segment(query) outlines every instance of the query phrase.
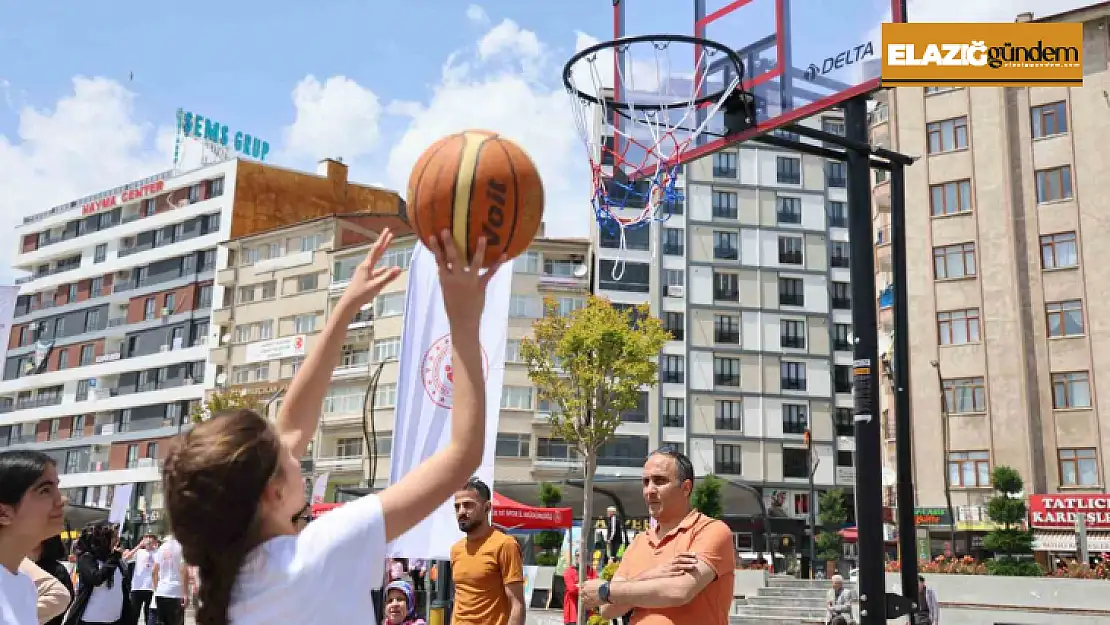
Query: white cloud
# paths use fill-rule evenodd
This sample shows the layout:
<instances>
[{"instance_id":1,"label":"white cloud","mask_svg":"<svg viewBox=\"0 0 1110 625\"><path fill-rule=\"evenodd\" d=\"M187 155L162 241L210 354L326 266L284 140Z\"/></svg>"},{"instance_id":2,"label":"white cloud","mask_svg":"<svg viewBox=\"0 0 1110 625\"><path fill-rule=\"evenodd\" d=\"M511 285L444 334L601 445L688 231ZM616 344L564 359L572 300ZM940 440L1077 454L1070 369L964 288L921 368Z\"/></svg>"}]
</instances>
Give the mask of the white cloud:
<instances>
[{"instance_id":1,"label":"white cloud","mask_svg":"<svg viewBox=\"0 0 1110 625\"><path fill-rule=\"evenodd\" d=\"M478 5L472 4L467 7L466 14L468 20L475 24L483 26L487 25L489 22L489 18L484 8Z\"/></svg>"},{"instance_id":2,"label":"white cloud","mask_svg":"<svg viewBox=\"0 0 1110 625\"><path fill-rule=\"evenodd\" d=\"M171 166L173 129L135 121L133 102L136 96L118 83L109 79L76 77L73 81L73 92L61 98L51 111L24 106L19 109L19 124L14 138L0 135L0 212L0 283L9 283L16 273L10 267L20 232L14 230L24 216L43 211L64 202L167 169Z\"/></svg>"},{"instance_id":3,"label":"white cloud","mask_svg":"<svg viewBox=\"0 0 1110 625\"><path fill-rule=\"evenodd\" d=\"M353 160L372 153L377 148L380 136L379 123L382 107L376 94L344 76L332 76L322 83L314 76L308 75L295 86L292 96L296 112L295 120L283 130L284 154L293 158L306 156L315 159L340 156L346 160Z\"/></svg>"},{"instance_id":4,"label":"white cloud","mask_svg":"<svg viewBox=\"0 0 1110 625\"><path fill-rule=\"evenodd\" d=\"M987 2L969 2L965 0L909 0L906 12L910 22L997 22L1001 23L1014 21L1018 14L1033 11L1035 19L1079 8L1090 4L1090 0L994 0ZM881 41L881 24L876 24L870 32L869 40L876 43ZM889 11L882 17L883 21L890 21L891 15Z\"/></svg>"}]
</instances>

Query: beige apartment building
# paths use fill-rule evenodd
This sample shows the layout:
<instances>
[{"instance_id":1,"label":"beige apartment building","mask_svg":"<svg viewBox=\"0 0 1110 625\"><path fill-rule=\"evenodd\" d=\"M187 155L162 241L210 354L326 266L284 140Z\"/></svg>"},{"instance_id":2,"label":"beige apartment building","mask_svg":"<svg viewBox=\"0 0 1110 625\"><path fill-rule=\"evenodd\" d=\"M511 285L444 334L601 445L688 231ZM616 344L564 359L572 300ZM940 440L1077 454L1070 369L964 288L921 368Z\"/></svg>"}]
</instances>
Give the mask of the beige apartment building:
<instances>
[{"instance_id":1,"label":"beige apartment building","mask_svg":"<svg viewBox=\"0 0 1110 625\"><path fill-rule=\"evenodd\" d=\"M915 478L918 507L945 506L945 473L961 530L982 529L982 504L992 495L990 471L1001 464L1014 467L1026 478L1025 493L1102 494L1110 481L1106 461L1110 446L1110 390L1110 238L1110 162L1106 148L1110 134L1110 5L1103 3L1039 20L1084 23L1084 86L1080 88L900 88L878 94L871 122L872 142L921 159L906 170L906 196L911 386ZM873 189L881 336L880 349L889 349L892 333L889 181L879 175ZM894 409L889 391L883 398L889 485L893 478Z\"/></svg>"},{"instance_id":2,"label":"beige apartment building","mask_svg":"<svg viewBox=\"0 0 1110 625\"><path fill-rule=\"evenodd\" d=\"M219 309L214 310L212 324L220 328L220 341L209 357L217 372L217 385L233 387L274 400L269 411L274 414L288 385L320 331L356 267L362 261L381 228L388 226L399 235L380 263L407 269L415 240L408 225L398 216L352 214L327 217L229 242L226 265L217 275ZM329 474L328 501L336 487L382 485L388 481L407 272L403 274L350 323L341 360L323 405L321 430L302 466L307 477ZM590 283L587 268L590 248L588 240L546 239L541 234L531 248L515 261L509 321L510 327L495 476L500 481L531 481L565 476L581 467L566 447L549 436L545 406L540 403L520 356L519 339L530 334L532 322L541 315L543 296L554 296L565 313L584 304ZM364 407L368 392L372 398L372 420L364 420ZM381 368L376 387L371 386L372 376ZM373 450L365 443L374 440Z\"/></svg>"}]
</instances>

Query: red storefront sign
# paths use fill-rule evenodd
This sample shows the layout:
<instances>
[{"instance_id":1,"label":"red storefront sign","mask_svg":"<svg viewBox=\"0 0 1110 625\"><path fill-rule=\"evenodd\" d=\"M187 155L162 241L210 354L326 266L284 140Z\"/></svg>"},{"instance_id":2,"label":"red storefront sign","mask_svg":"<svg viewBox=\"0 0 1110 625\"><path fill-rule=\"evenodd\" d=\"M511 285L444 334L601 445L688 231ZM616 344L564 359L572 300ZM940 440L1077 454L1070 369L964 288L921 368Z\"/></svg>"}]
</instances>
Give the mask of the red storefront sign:
<instances>
[{"instance_id":1,"label":"red storefront sign","mask_svg":"<svg viewBox=\"0 0 1110 625\"><path fill-rule=\"evenodd\" d=\"M1078 494L1074 495L1056 494L1036 494L1029 497L1029 517L1031 527L1043 529L1074 529L1078 515L1085 515L1087 529L1110 531L1110 495L1102 494Z\"/></svg>"},{"instance_id":2,"label":"red storefront sign","mask_svg":"<svg viewBox=\"0 0 1110 625\"><path fill-rule=\"evenodd\" d=\"M110 195L82 204L82 215L89 215L103 210L108 209L161 192L164 188L165 180L159 180L154 182L134 188L124 190L122 193Z\"/></svg>"}]
</instances>

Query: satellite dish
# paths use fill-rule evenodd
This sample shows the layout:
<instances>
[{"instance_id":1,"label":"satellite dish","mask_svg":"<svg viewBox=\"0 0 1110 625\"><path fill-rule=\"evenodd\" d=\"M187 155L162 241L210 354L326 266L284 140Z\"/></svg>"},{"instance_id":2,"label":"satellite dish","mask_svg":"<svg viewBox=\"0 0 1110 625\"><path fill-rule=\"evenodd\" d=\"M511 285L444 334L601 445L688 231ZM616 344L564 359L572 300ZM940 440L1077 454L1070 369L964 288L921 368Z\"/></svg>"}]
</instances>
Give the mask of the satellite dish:
<instances>
[{"instance_id":1,"label":"satellite dish","mask_svg":"<svg viewBox=\"0 0 1110 625\"><path fill-rule=\"evenodd\" d=\"M573 276L577 278L582 278L586 276L588 272L588 267L584 264L576 265L573 271Z\"/></svg>"}]
</instances>

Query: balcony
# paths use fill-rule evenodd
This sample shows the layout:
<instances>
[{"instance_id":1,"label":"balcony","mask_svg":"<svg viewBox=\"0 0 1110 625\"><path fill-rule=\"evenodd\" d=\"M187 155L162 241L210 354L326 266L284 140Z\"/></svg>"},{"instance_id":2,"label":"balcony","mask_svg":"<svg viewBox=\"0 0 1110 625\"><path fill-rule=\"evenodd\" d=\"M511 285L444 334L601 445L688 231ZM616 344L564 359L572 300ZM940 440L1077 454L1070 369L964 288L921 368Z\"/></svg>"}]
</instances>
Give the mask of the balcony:
<instances>
[{"instance_id":1,"label":"balcony","mask_svg":"<svg viewBox=\"0 0 1110 625\"><path fill-rule=\"evenodd\" d=\"M16 286L28 283L32 281L69 272L80 269L80 263L76 264L69 264L55 267L50 269L17 279L15 282Z\"/></svg>"},{"instance_id":2,"label":"balcony","mask_svg":"<svg viewBox=\"0 0 1110 625\"><path fill-rule=\"evenodd\" d=\"M348 325L348 329L352 330L368 328L372 326L374 318L374 316L372 308L367 308L359 311Z\"/></svg>"},{"instance_id":3,"label":"balcony","mask_svg":"<svg viewBox=\"0 0 1110 625\"><path fill-rule=\"evenodd\" d=\"M65 489L72 488L105 486L118 484L159 482L161 478L161 470L156 463L150 466L121 469L109 469L105 468L101 470L77 473L65 473L60 476L60 488ZM106 466L106 462L101 466Z\"/></svg>"},{"instance_id":4,"label":"balcony","mask_svg":"<svg viewBox=\"0 0 1110 625\"><path fill-rule=\"evenodd\" d=\"M538 286L541 290L558 291L568 291L577 292L589 290L589 280L586 276L580 277L559 275L541 274L538 280Z\"/></svg>"},{"instance_id":5,"label":"balcony","mask_svg":"<svg viewBox=\"0 0 1110 625\"><path fill-rule=\"evenodd\" d=\"M344 472L357 471L361 472L363 468L363 454L352 456L334 456L320 457L316 458L314 462L316 470L321 471L329 471Z\"/></svg>"},{"instance_id":6,"label":"balcony","mask_svg":"<svg viewBox=\"0 0 1110 625\"><path fill-rule=\"evenodd\" d=\"M91 414L114 411L133 407L200 399L204 397L203 379L195 379L192 384L183 384L178 386L146 389L128 393L119 393L117 389L93 389L86 399L65 401L28 408L16 408L16 412L7 412L6 416L0 417L0 425L43 420L81 414Z\"/></svg>"},{"instance_id":7,"label":"balcony","mask_svg":"<svg viewBox=\"0 0 1110 625\"><path fill-rule=\"evenodd\" d=\"M730 246L728 247L714 246L714 258L722 260L737 260L739 256L738 249Z\"/></svg>"},{"instance_id":8,"label":"balcony","mask_svg":"<svg viewBox=\"0 0 1110 625\"><path fill-rule=\"evenodd\" d=\"M714 343L733 344L739 344L740 340L740 333L738 329L736 330L715 329L714 334Z\"/></svg>"},{"instance_id":9,"label":"balcony","mask_svg":"<svg viewBox=\"0 0 1110 625\"><path fill-rule=\"evenodd\" d=\"M368 359L365 363L357 363L341 364L334 369L332 376L333 380L352 379L368 376L370 372L371 365Z\"/></svg>"},{"instance_id":10,"label":"balcony","mask_svg":"<svg viewBox=\"0 0 1110 625\"><path fill-rule=\"evenodd\" d=\"M582 471L583 465L582 460L578 458L556 457L536 457L533 462L533 470L540 472L572 473Z\"/></svg>"},{"instance_id":11,"label":"balcony","mask_svg":"<svg viewBox=\"0 0 1110 625\"><path fill-rule=\"evenodd\" d=\"M889 178L874 185L872 190L873 198L873 203L877 212L884 213L889 213L891 209L891 191Z\"/></svg>"},{"instance_id":12,"label":"balcony","mask_svg":"<svg viewBox=\"0 0 1110 625\"><path fill-rule=\"evenodd\" d=\"M116 375L125 372L159 368L184 362L207 360L209 349L206 345L206 341L201 341L198 345L176 350L166 346L165 350L152 354L134 357L126 357L122 354L116 360L63 370L17 378L0 382L0 395L12 394L28 390L62 384L74 380Z\"/></svg>"},{"instance_id":13,"label":"balcony","mask_svg":"<svg viewBox=\"0 0 1110 625\"><path fill-rule=\"evenodd\" d=\"M876 270L880 272L888 272L892 271L892 250L889 226L885 226L878 229L876 233L875 248L875 262Z\"/></svg>"},{"instance_id":14,"label":"balcony","mask_svg":"<svg viewBox=\"0 0 1110 625\"><path fill-rule=\"evenodd\" d=\"M11 406L0 406L0 413L9 413L15 411L29 410L46 407L55 406L61 404L63 397L59 394L53 394L32 398L22 399L16 402Z\"/></svg>"}]
</instances>

